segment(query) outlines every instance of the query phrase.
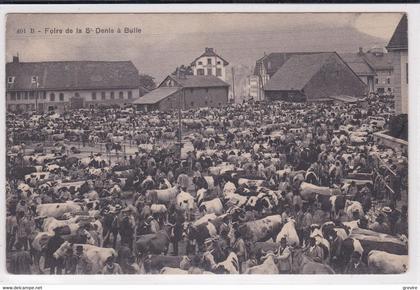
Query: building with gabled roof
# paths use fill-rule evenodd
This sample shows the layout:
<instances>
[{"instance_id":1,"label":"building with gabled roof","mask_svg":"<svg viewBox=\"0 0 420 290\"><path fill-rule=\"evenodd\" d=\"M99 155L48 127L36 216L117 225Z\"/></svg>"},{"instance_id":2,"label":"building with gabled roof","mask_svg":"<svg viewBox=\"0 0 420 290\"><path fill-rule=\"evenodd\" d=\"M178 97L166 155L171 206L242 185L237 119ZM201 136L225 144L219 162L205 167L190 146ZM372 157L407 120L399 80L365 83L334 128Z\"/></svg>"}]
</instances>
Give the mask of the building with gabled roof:
<instances>
[{"instance_id":1,"label":"building with gabled roof","mask_svg":"<svg viewBox=\"0 0 420 290\"><path fill-rule=\"evenodd\" d=\"M204 53L199 56L192 61L190 65L193 70L193 74L197 76L215 76L219 78L224 81L226 81L226 67L230 64L224 58L217 54L213 48L206 47Z\"/></svg>"},{"instance_id":2,"label":"building with gabled roof","mask_svg":"<svg viewBox=\"0 0 420 290\"><path fill-rule=\"evenodd\" d=\"M408 73L408 23L407 14L404 14L401 19L396 28L387 46L386 47L392 59L393 69L393 83L395 106L395 110L396 114L408 114L408 82L409 80Z\"/></svg>"},{"instance_id":3,"label":"building with gabled roof","mask_svg":"<svg viewBox=\"0 0 420 290\"><path fill-rule=\"evenodd\" d=\"M359 53L340 53L339 55L359 77L364 83L368 85L369 92L374 92L375 89L374 84L374 80L376 73L372 66L365 60L364 55L362 48L359 48Z\"/></svg>"},{"instance_id":4,"label":"building with gabled roof","mask_svg":"<svg viewBox=\"0 0 420 290\"><path fill-rule=\"evenodd\" d=\"M131 61L59 61L37 62L20 62L18 57L14 57L12 62L6 63L6 98L7 108L12 111L24 111L33 110L40 111L57 110L61 111L74 108L94 107L100 105L126 104L139 97L139 74L137 69Z\"/></svg>"},{"instance_id":5,"label":"building with gabled roof","mask_svg":"<svg viewBox=\"0 0 420 290\"><path fill-rule=\"evenodd\" d=\"M214 76L177 75L169 75L161 82L157 88L132 103L139 109L137 110L150 111L157 110L162 111L166 111L180 108L186 110L201 107L220 107L228 103L228 98L229 84Z\"/></svg>"},{"instance_id":6,"label":"building with gabled roof","mask_svg":"<svg viewBox=\"0 0 420 290\"><path fill-rule=\"evenodd\" d=\"M264 87L264 93L267 100L272 101L278 100L295 101L309 101L327 98L331 96L344 95L356 97L363 97L367 91L367 86L336 52L327 52L326 53L298 54L291 57L284 63L270 79Z\"/></svg>"}]
</instances>

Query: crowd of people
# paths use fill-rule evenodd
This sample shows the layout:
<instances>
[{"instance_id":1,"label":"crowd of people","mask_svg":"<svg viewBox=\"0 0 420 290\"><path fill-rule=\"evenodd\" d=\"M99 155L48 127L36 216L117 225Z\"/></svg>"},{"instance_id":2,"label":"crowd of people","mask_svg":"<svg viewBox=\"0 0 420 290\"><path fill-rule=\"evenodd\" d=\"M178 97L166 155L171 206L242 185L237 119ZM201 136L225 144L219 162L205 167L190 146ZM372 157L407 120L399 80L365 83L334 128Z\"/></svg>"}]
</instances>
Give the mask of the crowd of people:
<instances>
[{"instance_id":1,"label":"crowd of people","mask_svg":"<svg viewBox=\"0 0 420 290\"><path fill-rule=\"evenodd\" d=\"M354 104L273 102L269 103L246 102L218 108L199 108L182 112L181 127L176 112L137 112L132 108L102 108L74 110L70 112L7 114L7 217L6 221L8 272L19 274L209 274L218 273L241 274L333 274L402 273L408 269L407 149L403 147L386 148L373 134L386 128L393 110L377 97ZM125 149L135 147L132 153Z\"/></svg>"}]
</instances>

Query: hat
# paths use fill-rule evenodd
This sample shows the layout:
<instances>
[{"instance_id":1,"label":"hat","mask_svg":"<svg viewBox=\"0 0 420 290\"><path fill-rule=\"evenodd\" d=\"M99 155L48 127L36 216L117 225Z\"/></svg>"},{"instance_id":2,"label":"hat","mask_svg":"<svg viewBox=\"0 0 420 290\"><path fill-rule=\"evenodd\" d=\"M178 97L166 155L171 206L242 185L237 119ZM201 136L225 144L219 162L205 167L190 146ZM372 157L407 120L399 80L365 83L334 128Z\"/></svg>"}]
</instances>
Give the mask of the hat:
<instances>
[{"instance_id":1,"label":"hat","mask_svg":"<svg viewBox=\"0 0 420 290\"><path fill-rule=\"evenodd\" d=\"M392 211L390 207L386 206L387 207L382 208L382 212L387 213L391 213Z\"/></svg>"}]
</instances>

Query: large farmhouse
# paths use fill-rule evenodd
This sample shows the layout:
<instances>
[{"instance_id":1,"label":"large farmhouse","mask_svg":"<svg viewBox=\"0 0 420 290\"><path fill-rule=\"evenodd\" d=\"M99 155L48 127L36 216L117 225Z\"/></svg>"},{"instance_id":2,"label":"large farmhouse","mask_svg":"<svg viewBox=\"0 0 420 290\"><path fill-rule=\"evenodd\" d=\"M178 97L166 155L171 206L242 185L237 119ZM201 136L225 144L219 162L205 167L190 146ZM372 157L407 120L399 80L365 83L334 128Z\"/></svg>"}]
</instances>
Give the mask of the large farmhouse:
<instances>
[{"instance_id":1,"label":"large farmhouse","mask_svg":"<svg viewBox=\"0 0 420 290\"><path fill-rule=\"evenodd\" d=\"M6 97L7 109L11 111L51 111L55 110L60 111L75 108L88 108L103 105L111 105L116 104L121 105L130 103L140 96L138 71L131 61L63 61L41 62L20 62L18 57L14 57L12 62L6 64Z\"/></svg>"}]
</instances>

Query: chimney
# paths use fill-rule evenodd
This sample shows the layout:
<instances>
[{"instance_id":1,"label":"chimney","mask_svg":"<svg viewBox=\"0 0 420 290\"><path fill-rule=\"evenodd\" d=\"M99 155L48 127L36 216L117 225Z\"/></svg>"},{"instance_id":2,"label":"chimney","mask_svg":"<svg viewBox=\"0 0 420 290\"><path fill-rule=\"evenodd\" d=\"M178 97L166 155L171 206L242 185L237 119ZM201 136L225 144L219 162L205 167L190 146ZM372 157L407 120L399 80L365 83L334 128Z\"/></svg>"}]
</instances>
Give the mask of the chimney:
<instances>
[{"instance_id":1,"label":"chimney","mask_svg":"<svg viewBox=\"0 0 420 290\"><path fill-rule=\"evenodd\" d=\"M214 53L214 49L212 48L206 47L205 49L205 53Z\"/></svg>"},{"instance_id":2,"label":"chimney","mask_svg":"<svg viewBox=\"0 0 420 290\"><path fill-rule=\"evenodd\" d=\"M13 56L13 63L19 63L19 56L17 53L17 56Z\"/></svg>"},{"instance_id":3,"label":"chimney","mask_svg":"<svg viewBox=\"0 0 420 290\"><path fill-rule=\"evenodd\" d=\"M363 51L363 47L359 47L359 55L363 55L365 53Z\"/></svg>"}]
</instances>

